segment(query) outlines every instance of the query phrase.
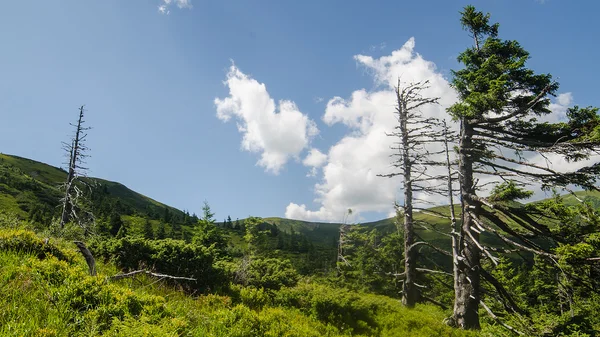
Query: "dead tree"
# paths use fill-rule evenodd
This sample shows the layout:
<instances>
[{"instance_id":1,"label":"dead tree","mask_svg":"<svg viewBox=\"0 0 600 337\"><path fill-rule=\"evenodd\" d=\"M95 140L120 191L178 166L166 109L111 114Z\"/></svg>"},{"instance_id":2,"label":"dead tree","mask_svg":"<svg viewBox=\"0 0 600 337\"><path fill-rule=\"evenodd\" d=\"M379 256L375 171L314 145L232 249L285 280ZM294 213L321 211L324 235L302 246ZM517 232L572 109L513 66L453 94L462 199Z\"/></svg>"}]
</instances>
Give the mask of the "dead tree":
<instances>
[{"instance_id":1,"label":"dead tree","mask_svg":"<svg viewBox=\"0 0 600 337\"><path fill-rule=\"evenodd\" d=\"M346 258L344 254L344 246L346 243L346 239L348 231L352 229L348 223L347 225L348 218L352 213L352 209L348 209L344 216L344 219L339 229L338 249L337 260L336 266L338 275L341 273L340 264L344 264L345 265L350 266L349 262Z\"/></svg>"},{"instance_id":2,"label":"dead tree","mask_svg":"<svg viewBox=\"0 0 600 337\"><path fill-rule=\"evenodd\" d=\"M64 195L62 199L62 211L60 223L60 227L63 228L65 224L73 220L79 220L78 207L78 202L83 194L80 188L76 185L78 178L86 175L87 168L83 166L88 155L85 153L89 150L85 144L87 135L86 131L90 130L90 127L84 127L84 105L79 108L79 116L76 124L69 124L76 129L70 143L63 142L63 148L68 154L68 173L66 181L63 185L64 189Z\"/></svg>"},{"instance_id":3,"label":"dead tree","mask_svg":"<svg viewBox=\"0 0 600 337\"><path fill-rule=\"evenodd\" d=\"M440 128L440 120L424 117L421 112L421 108L427 105L437 104L439 98L428 98L421 95L422 91L428 88L428 81L412 83L402 87L399 79L396 89L396 117L398 122L394 131L387 135L398 139L391 148L396 151L392 156L394 173L379 175L383 177L392 177L401 176L404 199L399 213L403 219L404 245L404 280L402 294L402 301L405 306L412 307L421 299L421 293L416 283L417 273L417 247L426 243L418 241L414 228L418 225L413 216L413 211L418 208L413 204L424 201L415 196L415 194L444 194L445 186L438 181L443 181L446 177L437 173L434 167L441 164L434 158L445 152L439 146L445 138L447 130Z\"/></svg>"}]
</instances>

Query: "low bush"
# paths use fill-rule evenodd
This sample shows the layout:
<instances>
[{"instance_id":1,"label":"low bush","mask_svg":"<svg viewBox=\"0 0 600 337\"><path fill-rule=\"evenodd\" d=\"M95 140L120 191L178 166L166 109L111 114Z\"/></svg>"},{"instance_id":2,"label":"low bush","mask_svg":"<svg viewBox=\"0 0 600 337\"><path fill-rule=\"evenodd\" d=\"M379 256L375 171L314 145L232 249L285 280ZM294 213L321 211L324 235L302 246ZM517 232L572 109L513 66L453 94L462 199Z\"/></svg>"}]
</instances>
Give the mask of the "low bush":
<instances>
[{"instance_id":1,"label":"low bush","mask_svg":"<svg viewBox=\"0 0 600 337\"><path fill-rule=\"evenodd\" d=\"M198 244L189 244L181 240L166 239L162 240L148 240L141 238L126 237L119 239L113 239L95 242L90 245L90 249L96 258L102 258L107 261L112 260L121 270L128 271L146 268L157 272L174 276L179 276L195 278L196 281L177 282L183 284L187 290L212 291L222 289L227 283L226 270L216 263L214 250Z\"/></svg>"},{"instance_id":2,"label":"low bush","mask_svg":"<svg viewBox=\"0 0 600 337\"><path fill-rule=\"evenodd\" d=\"M244 259L238 268L235 273L235 281L240 284L247 286L251 286L261 288L277 290L284 286L289 287L296 285L299 279L299 274L294 268L289 260L285 260L274 258L264 258L252 257L254 258Z\"/></svg>"},{"instance_id":3,"label":"low bush","mask_svg":"<svg viewBox=\"0 0 600 337\"><path fill-rule=\"evenodd\" d=\"M48 240L41 239L33 232L21 229L6 229L1 231L0 232L0 251L12 251L32 254L41 259L51 256L54 256L60 260L71 261L74 255L64 252Z\"/></svg>"}]
</instances>

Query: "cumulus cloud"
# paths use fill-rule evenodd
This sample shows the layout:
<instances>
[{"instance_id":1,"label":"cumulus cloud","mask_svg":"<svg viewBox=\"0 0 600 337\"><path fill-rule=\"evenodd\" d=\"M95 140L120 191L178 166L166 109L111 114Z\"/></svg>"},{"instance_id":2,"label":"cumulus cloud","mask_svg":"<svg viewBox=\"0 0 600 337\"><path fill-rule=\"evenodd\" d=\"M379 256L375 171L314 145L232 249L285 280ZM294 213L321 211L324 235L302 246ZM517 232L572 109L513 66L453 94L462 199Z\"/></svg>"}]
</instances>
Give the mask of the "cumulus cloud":
<instances>
[{"instance_id":1,"label":"cumulus cloud","mask_svg":"<svg viewBox=\"0 0 600 337\"><path fill-rule=\"evenodd\" d=\"M312 148L307 155L303 161L303 165L310 167L311 169L307 175L309 177L314 177L317 173L317 169L323 166L327 160L327 155L322 153L322 152L315 148Z\"/></svg>"},{"instance_id":2,"label":"cumulus cloud","mask_svg":"<svg viewBox=\"0 0 600 337\"><path fill-rule=\"evenodd\" d=\"M421 111L425 117L449 118L444 108L451 106L457 99L457 94L434 64L415 52L415 41L412 37L399 49L388 55L377 58L366 55L356 55L353 59L371 75L376 85L374 90L360 89L350 93L348 97L333 97L328 101L322 121L327 125L342 124L348 129L346 135L328 150L328 155L321 171L320 181L314 186L316 208L292 202L286 207L285 217L313 221L321 220L330 221L340 221L349 207L360 221L360 212L377 212L388 215L394 214L393 205L395 201L402 203L401 178L382 178L377 175L392 172L391 160L393 139L385 134L391 132L397 122L393 113L396 102L394 88L397 84L398 78L404 83L428 80L430 87L422 92L424 97L439 97L439 105L424 106ZM590 162L569 163L559 156L542 156L532 152L523 154L526 160L534 164L560 167L559 171L575 170ZM565 120L568 107L573 103L572 93L562 93L555 98L550 106L552 113L541 117L543 121L556 122ZM491 176L480 176L478 181L484 195L498 182L499 178ZM417 195L424 202L442 204L447 202L444 197L438 196ZM538 186L532 186L536 193L535 198L545 197ZM430 168L434 171L443 168Z\"/></svg>"},{"instance_id":3,"label":"cumulus cloud","mask_svg":"<svg viewBox=\"0 0 600 337\"><path fill-rule=\"evenodd\" d=\"M559 94L554 101L548 106L552 113L542 116L539 120L554 123L567 120L566 113L568 109L573 103L573 98L572 93L568 92Z\"/></svg>"},{"instance_id":4,"label":"cumulus cloud","mask_svg":"<svg viewBox=\"0 0 600 337\"><path fill-rule=\"evenodd\" d=\"M174 3L178 8L183 9L191 9L192 7L191 0L162 0L161 4L158 7L158 9L159 13L167 15L170 14L170 9L169 9Z\"/></svg>"},{"instance_id":5,"label":"cumulus cloud","mask_svg":"<svg viewBox=\"0 0 600 337\"><path fill-rule=\"evenodd\" d=\"M374 91L363 89L354 91L349 98L335 97L328 101L323 120L328 126L339 123L347 127L348 131L347 135L329 149L327 161L322 170L322 180L315 185L316 201L320 205L314 211L304 204L291 203L287 206L285 216L289 218L311 220L339 221L349 207L356 214L363 212L383 212L390 215L400 192L401 180L397 178L382 178L377 175L392 172L391 159L393 138L386 136L397 123L394 116L395 100L394 88L400 76L402 82L407 83L426 80L430 80L430 88L424 91L423 95L429 97L440 97L440 105L423 107L422 112L425 116L446 118L445 108L455 102L457 96L433 63L424 59L414 51L415 42L412 37L399 49L386 56L377 59L370 56L358 55L354 57L358 64L365 68L373 76L378 89Z\"/></svg>"},{"instance_id":6,"label":"cumulus cloud","mask_svg":"<svg viewBox=\"0 0 600 337\"><path fill-rule=\"evenodd\" d=\"M266 86L240 71L236 66L232 65L228 73L225 83L229 90L229 96L223 99L217 98L214 101L217 111L217 117L225 122L236 119L239 132L243 135L242 147L245 151L260 153L261 157L257 164L265 168L267 172L278 174L291 157L299 159L300 153L308 147L312 138L319 133L315 123L299 110L294 102L287 100L281 100L276 104L267 91Z\"/></svg>"}]
</instances>

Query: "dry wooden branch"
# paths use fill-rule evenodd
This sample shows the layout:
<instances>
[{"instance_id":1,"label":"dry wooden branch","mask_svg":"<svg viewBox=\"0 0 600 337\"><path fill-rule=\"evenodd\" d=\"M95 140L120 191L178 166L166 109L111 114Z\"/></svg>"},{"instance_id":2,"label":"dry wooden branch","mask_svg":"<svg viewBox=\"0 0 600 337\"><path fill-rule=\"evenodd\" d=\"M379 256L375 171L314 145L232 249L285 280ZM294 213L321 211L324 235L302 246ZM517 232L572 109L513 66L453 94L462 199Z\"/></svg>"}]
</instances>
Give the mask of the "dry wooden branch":
<instances>
[{"instance_id":1,"label":"dry wooden branch","mask_svg":"<svg viewBox=\"0 0 600 337\"><path fill-rule=\"evenodd\" d=\"M425 296L421 295L421 298L429 302L438 306L444 310L447 310L448 308L447 306L440 302L432 298Z\"/></svg>"},{"instance_id":2,"label":"dry wooden branch","mask_svg":"<svg viewBox=\"0 0 600 337\"><path fill-rule=\"evenodd\" d=\"M163 279L166 278L176 280L198 281L196 280L198 279L187 277L183 277L168 275L166 274L154 273L147 270L138 270L127 273L119 274L109 277L109 279L113 280L117 280L130 277L133 277L139 274L144 274Z\"/></svg>"},{"instance_id":3,"label":"dry wooden branch","mask_svg":"<svg viewBox=\"0 0 600 337\"><path fill-rule=\"evenodd\" d=\"M480 299L480 303L483 308L487 311L491 318L508 330L515 333L519 335L525 335L524 333L519 331L505 323L501 321L499 317L493 313L489 307L482 301Z\"/></svg>"},{"instance_id":4,"label":"dry wooden branch","mask_svg":"<svg viewBox=\"0 0 600 337\"><path fill-rule=\"evenodd\" d=\"M444 275L453 276L453 274L448 273L444 271L428 269L424 268L415 268L417 271L427 273L443 274Z\"/></svg>"},{"instance_id":5,"label":"dry wooden branch","mask_svg":"<svg viewBox=\"0 0 600 337\"><path fill-rule=\"evenodd\" d=\"M79 250L84 257L89 268L90 277L91 276L96 276L96 273L95 260L93 256L89 250L83 242L78 241L74 241L75 245L79 248Z\"/></svg>"}]
</instances>

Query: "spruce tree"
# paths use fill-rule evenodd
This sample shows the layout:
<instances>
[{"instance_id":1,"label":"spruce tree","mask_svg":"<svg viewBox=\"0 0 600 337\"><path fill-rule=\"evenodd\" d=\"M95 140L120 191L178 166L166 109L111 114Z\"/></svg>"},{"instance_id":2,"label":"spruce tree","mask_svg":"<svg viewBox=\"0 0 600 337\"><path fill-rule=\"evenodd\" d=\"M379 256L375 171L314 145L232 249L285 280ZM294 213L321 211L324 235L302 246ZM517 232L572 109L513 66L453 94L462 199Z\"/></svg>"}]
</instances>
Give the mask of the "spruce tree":
<instances>
[{"instance_id":1,"label":"spruce tree","mask_svg":"<svg viewBox=\"0 0 600 337\"><path fill-rule=\"evenodd\" d=\"M145 239L149 239L150 240L154 239L154 234L152 225L149 220L150 219L145 219L145 221L143 229L143 234Z\"/></svg>"},{"instance_id":2,"label":"spruce tree","mask_svg":"<svg viewBox=\"0 0 600 337\"><path fill-rule=\"evenodd\" d=\"M165 224L162 222L161 221L157 227L156 232L154 237L159 240L165 239L167 235L166 232Z\"/></svg>"},{"instance_id":3,"label":"spruce tree","mask_svg":"<svg viewBox=\"0 0 600 337\"><path fill-rule=\"evenodd\" d=\"M482 267L481 260L483 256L495 265L499 259L479 239L480 233L485 231L497 237L512 249L521 249L550 259L553 255L534 241L529 236L552 236L550 229L510 202L530 195L524 188L530 185L550 187L574 185L593 190L600 167L597 162L572 171L540 163L534 159L555 155L572 162L587 159L600 143L600 121L594 108L570 108L565 121L554 123L541 122L539 118L550 113L548 96L556 94L558 85L549 74L538 74L525 66L530 54L517 42L498 38L499 25L490 23L490 15L479 12L472 6L467 6L462 13L461 24L473 40L473 46L461 53L458 58L465 68L453 72L452 84L459 95L459 101L447 110L460 124L458 153L462 222L458 237L457 278L455 282L455 300L452 321L459 327L466 329L479 329L478 309L480 304L490 312L481 297L481 277L495 288L508 311L522 312L511 298L509 292ZM486 187L482 182L491 179L503 179L507 182L498 187L490 198L482 198ZM511 219L514 225L508 226L505 219Z\"/></svg>"},{"instance_id":4,"label":"spruce tree","mask_svg":"<svg viewBox=\"0 0 600 337\"><path fill-rule=\"evenodd\" d=\"M110 233L112 236L116 236L124 225L121 219L121 217L119 213L115 212L113 212L110 217L109 223Z\"/></svg>"}]
</instances>

